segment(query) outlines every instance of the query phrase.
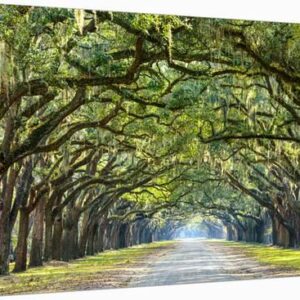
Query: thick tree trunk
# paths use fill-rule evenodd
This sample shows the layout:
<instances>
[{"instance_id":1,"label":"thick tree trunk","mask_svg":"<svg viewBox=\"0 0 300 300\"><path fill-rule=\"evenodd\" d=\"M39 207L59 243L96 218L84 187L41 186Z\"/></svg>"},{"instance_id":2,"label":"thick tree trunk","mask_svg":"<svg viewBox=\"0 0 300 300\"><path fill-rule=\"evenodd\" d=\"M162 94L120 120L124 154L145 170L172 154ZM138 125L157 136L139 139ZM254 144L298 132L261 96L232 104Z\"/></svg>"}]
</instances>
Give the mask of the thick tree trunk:
<instances>
[{"instance_id":1,"label":"thick tree trunk","mask_svg":"<svg viewBox=\"0 0 300 300\"><path fill-rule=\"evenodd\" d=\"M101 252L102 245L101 240L101 222L97 228L95 235L94 241L94 245L95 253L97 253Z\"/></svg>"},{"instance_id":2,"label":"thick tree trunk","mask_svg":"<svg viewBox=\"0 0 300 300\"><path fill-rule=\"evenodd\" d=\"M74 247L74 232L73 228L65 228L63 229L62 242L62 260L64 261L68 261L73 259L76 258L76 250Z\"/></svg>"},{"instance_id":3,"label":"thick tree trunk","mask_svg":"<svg viewBox=\"0 0 300 300\"><path fill-rule=\"evenodd\" d=\"M264 243L265 224L263 221L262 221L257 224L256 224L255 228L256 242L259 243Z\"/></svg>"},{"instance_id":4,"label":"thick tree trunk","mask_svg":"<svg viewBox=\"0 0 300 300\"><path fill-rule=\"evenodd\" d=\"M243 228L239 225L235 225L234 228L235 226L235 230L237 234L237 241L245 241L246 239L245 235L246 235L244 228Z\"/></svg>"},{"instance_id":5,"label":"thick tree trunk","mask_svg":"<svg viewBox=\"0 0 300 300\"><path fill-rule=\"evenodd\" d=\"M61 255L62 247L62 230L63 232L62 225L62 214L60 213L58 213L55 217L53 225L52 245L52 259L57 260L61 260L62 254Z\"/></svg>"},{"instance_id":6,"label":"thick tree trunk","mask_svg":"<svg viewBox=\"0 0 300 300\"><path fill-rule=\"evenodd\" d=\"M43 243L44 225L44 221L45 199L40 199L40 200L35 210L33 225L32 234L32 239L30 257L30 261L29 266L32 267L41 266L43 263Z\"/></svg>"},{"instance_id":7,"label":"thick tree trunk","mask_svg":"<svg viewBox=\"0 0 300 300\"><path fill-rule=\"evenodd\" d=\"M299 248L300 246L300 215L297 215L297 220L296 218L295 223L296 239L296 247Z\"/></svg>"},{"instance_id":8,"label":"thick tree trunk","mask_svg":"<svg viewBox=\"0 0 300 300\"><path fill-rule=\"evenodd\" d=\"M0 222L0 275L7 275L9 272L9 257L11 245L11 234L13 225L10 219L11 208L12 204L14 187L18 172L18 170L13 167L9 169L7 176L4 176L2 184L2 202L0 202L0 217L1 215Z\"/></svg>"},{"instance_id":9,"label":"thick tree trunk","mask_svg":"<svg viewBox=\"0 0 300 300\"><path fill-rule=\"evenodd\" d=\"M274 245L278 245L278 235L277 222L274 216L272 216L272 244Z\"/></svg>"},{"instance_id":10,"label":"thick tree trunk","mask_svg":"<svg viewBox=\"0 0 300 300\"><path fill-rule=\"evenodd\" d=\"M61 250L62 248L62 260L67 261L74 259L79 257L78 236L78 229L79 215L77 211L74 210L76 209L69 208L69 209L64 216L63 221L62 245Z\"/></svg>"},{"instance_id":11,"label":"thick tree trunk","mask_svg":"<svg viewBox=\"0 0 300 300\"><path fill-rule=\"evenodd\" d=\"M279 221L277 217L273 215L272 218L272 230L273 244L279 246L284 247L288 247L290 243L289 235L289 231L287 230L285 226L284 227L280 221Z\"/></svg>"},{"instance_id":12,"label":"thick tree trunk","mask_svg":"<svg viewBox=\"0 0 300 300\"><path fill-rule=\"evenodd\" d=\"M145 243L152 243L152 232L149 227L146 227L145 230ZM173 233L171 233L170 236L170 241L173 237Z\"/></svg>"},{"instance_id":13,"label":"thick tree trunk","mask_svg":"<svg viewBox=\"0 0 300 300\"><path fill-rule=\"evenodd\" d=\"M94 241L98 227L98 224L94 224L96 223L92 224L90 224L92 225L88 227L90 227L88 233L87 250L87 255L94 255L95 253L94 245L95 245Z\"/></svg>"},{"instance_id":14,"label":"thick tree trunk","mask_svg":"<svg viewBox=\"0 0 300 300\"><path fill-rule=\"evenodd\" d=\"M125 247L131 247L132 245L132 225L130 222L129 225L128 223L126 227L125 238Z\"/></svg>"},{"instance_id":15,"label":"thick tree trunk","mask_svg":"<svg viewBox=\"0 0 300 300\"><path fill-rule=\"evenodd\" d=\"M119 229L119 233L118 238L119 243L118 244L119 248L125 248L127 245L127 238L126 234L127 230L127 224L122 224Z\"/></svg>"},{"instance_id":16,"label":"thick tree trunk","mask_svg":"<svg viewBox=\"0 0 300 300\"><path fill-rule=\"evenodd\" d=\"M118 223L114 222L112 226L113 226L112 229L111 233L112 247L114 249L118 249L119 247L119 233L120 225Z\"/></svg>"},{"instance_id":17,"label":"thick tree trunk","mask_svg":"<svg viewBox=\"0 0 300 300\"><path fill-rule=\"evenodd\" d=\"M72 249L73 256L72 254L73 259L75 259L79 258L79 245L78 241L79 237L78 224L78 219L74 224L72 228L72 234L73 242L72 240L73 250Z\"/></svg>"},{"instance_id":18,"label":"thick tree trunk","mask_svg":"<svg viewBox=\"0 0 300 300\"><path fill-rule=\"evenodd\" d=\"M110 225L108 221L104 230L103 241L103 248L104 250L111 249L111 240L110 236L111 237L110 233L112 228L111 223Z\"/></svg>"},{"instance_id":19,"label":"thick tree trunk","mask_svg":"<svg viewBox=\"0 0 300 300\"><path fill-rule=\"evenodd\" d=\"M277 234L278 238L277 245L287 248L290 244L289 236L289 232L288 231L282 224L278 223L277 228Z\"/></svg>"},{"instance_id":20,"label":"thick tree trunk","mask_svg":"<svg viewBox=\"0 0 300 300\"><path fill-rule=\"evenodd\" d=\"M106 251L108 249L112 249L112 237L111 239L113 226L111 223L108 223L106 227L105 234L105 247Z\"/></svg>"},{"instance_id":21,"label":"thick tree trunk","mask_svg":"<svg viewBox=\"0 0 300 300\"><path fill-rule=\"evenodd\" d=\"M246 219L243 224L244 226L245 227L240 229L243 231L243 240L247 242L254 243L252 242L257 242L257 236L256 232L257 222L251 219Z\"/></svg>"},{"instance_id":22,"label":"thick tree trunk","mask_svg":"<svg viewBox=\"0 0 300 300\"><path fill-rule=\"evenodd\" d=\"M137 245L141 244L141 239L140 239L142 228L142 222L138 221L135 225L135 245Z\"/></svg>"},{"instance_id":23,"label":"thick tree trunk","mask_svg":"<svg viewBox=\"0 0 300 300\"><path fill-rule=\"evenodd\" d=\"M29 230L29 218L30 212L25 208L21 208L20 210L19 229L17 245L16 250L16 259L15 266L13 271L16 272L21 272L26 270L27 264L27 241Z\"/></svg>"},{"instance_id":24,"label":"thick tree trunk","mask_svg":"<svg viewBox=\"0 0 300 300\"><path fill-rule=\"evenodd\" d=\"M18 205L19 213L20 217L19 222L19 229L17 242L16 253L16 260L14 270L14 272L18 272L25 271L27 266L27 243L28 235L30 230L29 225L29 217L30 213L33 208L28 205L30 201L28 201L30 188L33 181L32 173L33 167L33 162L31 158L26 161L26 162L23 168L23 172L20 178L16 195L15 204Z\"/></svg>"},{"instance_id":25,"label":"thick tree trunk","mask_svg":"<svg viewBox=\"0 0 300 300\"><path fill-rule=\"evenodd\" d=\"M84 211L83 215L82 222L79 233L78 250L78 257L83 257L85 256L87 252L87 248L89 229L89 223L90 223L93 212L89 209L88 209ZM97 164L102 155L100 152L96 152L98 153L95 153L89 164L87 166L87 170L86 168L87 175L91 176L91 177L95 175L97 170ZM89 192L86 199L88 203L89 199L93 199L93 192Z\"/></svg>"},{"instance_id":26,"label":"thick tree trunk","mask_svg":"<svg viewBox=\"0 0 300 300\"><path fill-rule=\"evenodd\" d=\"M144 222L141 222L139 236L139 240L140 244L146 243L146 228L147 224L144 220Z\"/></svg>"},{"instance_id":27,"label":"thick tree trunk","mask_svg":"<svg viewBox=\"0 0 300 300\"><path fill-rule=\"evenodd\" d=\"M97 253L102 252L104 249L104 237L105 231L107 224L107 222L105 218L103 218L99 224L96 235L95 244L95 249Z\"/></svg>"},{"instance_id":28,"label":"thick tree trunk","mask_svg":"<svg viewBox=\"0 0 300 300\"><path fill-rule=\"evenodd\" d=\"M228 241L232 241L236 239L236 235L233 227L231 224L227 224L225 225L226 227L227 235L227 239Z\"/></svg>"},{"instance_id":29,"label":"thick tree trunk","mask_svg":"<svg viewBox=\"0 0 300 300\"><path fill-rule=\"evenodd\" d=\"M11 235L9 231L5 231L7 232L2 233L1 237L0 246L0 275L7 275L9 272L9 257L11 241Z\"/></svg>"},{"instance_id":30,"label":"thick tree trunk","mask_svg":"<svg viewBox=\"0 0 300 300\"><path fill-rule=\"evenodd\" d=\"M44 261L48 261L52 259L52 242L53 226L53 222L52 218L51 211L47 210L45 210L45 235L44 254Z\"/></svg>"},{"instance_id":31,"label":"thick tree trunk","mask_svg":"<svg viewBox=\"0 0 300 300\"><path fill-rule=\"evenodd\" d=\"M86 254L87 243L88 237L88 232L89 226L88 228L90 213L89 211L85 211L83 215L82 224L81 223L79 242L79 257L84 257Z\"/></svg>"}]
</instances>

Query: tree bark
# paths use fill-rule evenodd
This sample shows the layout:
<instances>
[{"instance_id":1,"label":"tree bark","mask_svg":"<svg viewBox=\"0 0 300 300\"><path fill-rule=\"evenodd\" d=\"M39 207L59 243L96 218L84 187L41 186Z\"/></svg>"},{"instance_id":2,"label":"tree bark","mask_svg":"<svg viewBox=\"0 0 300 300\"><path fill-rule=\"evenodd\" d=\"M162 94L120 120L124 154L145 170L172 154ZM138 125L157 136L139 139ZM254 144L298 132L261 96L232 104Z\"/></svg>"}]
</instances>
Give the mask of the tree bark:
<instances>
[{"instance_id":1,"label":"tree bark","mask_svg":"<svg viewBox=\"0 0 300 300\"><path fill-rule=\"evenodd\" d=\"M48 261L52 259L52 242L53 226L53 222L52 218L51 211L50 211L46 209L45 212L45 235L44 254L44 261Z\"/></svg>"},{"instance_id":2,"label":"tree bark","mask_svg":"<svg viewBox=\"0 0 300 300\"><path fill-rule=\"evenodd\" d=\"M94 241L98 227L100 225L93 223L89 226L88 234L87 245L87 255L94 255L95 253L94 245L95 245Z\"/></svg>"},{"instance_id":3,"label":"tree bark","mask_svg":"<svg viewBox=\"0 0 300 300\"><path fill-rule=\"evenodd\" d=\"M42 266L43 262L43 245L44 225L45 203L44 198L38 202L38 203L35 210L34 217L32 235L32 239L30 257L30 261L29 266L31 267Z\"/></svg>"},{"instance_id":4,"label":"tree bark","mask_svg":"<svg viewBox=\"0 0 300 300\"><path fill-rule=\"evenodd\" d=\"M10 216L13 197L13 193L16 180L18 172L17 168L13 167L8 170L8 175L3 178L2 186L3 190L3 199L0 205L0 212L1 216L0 221L0 275L7 275L9 272L9 256L11 244L11 235L13 224L11 223Z\"/></svg>"},{"instance_id":5,"label":"tree bark","mask_svg":"<svg viewBox=\"0 0 300 300\"><path fill-rule=\"evenodd\" d=\"M64 214L63 223L62 244L62 260L67 261L74 259L79 257L78 238L78 227L79 215L75 208L68 208L68 211Z\"/></svg>"},{"instance_id":6,"label":"tree bark","mask_svg":"<svg viewBox=\"0 0 300 300\"><path fill-rule=\"evenodd\" d=\"M61 259L62 253L61 255L62 247L62 231L63 233L62 224L62 215L63 214L59 213L55 216L53 226L52 246L52 259L57 260L61 260Z\"/></svg>"},{"instance_id":7,"label":"tree bark","mask_svg":"<svg viewBox=\"0 0 300 300\"><path fill-rule=\"evenodd\" d=\"M86 254L87 243L88 237L88 227L90 214L89 210L88 210L84 212L81 226L80 230L79 245L79 257L84 257Z\"/></svg>"},{"instance_id":8,"label":"tree bark","mask_svg":"<svg viewBox=\"0 0 300 300\"><path fill-rule=\"evenodd\" d=\"M16 259L15 266L13 271L16 272L21 272L26 270L27 264L27 241L29 230L29 217L30 213L28 209L25 208L21 208L20 210L19 229L17 245L16 250Z\"/></svg>"}]
</instances>

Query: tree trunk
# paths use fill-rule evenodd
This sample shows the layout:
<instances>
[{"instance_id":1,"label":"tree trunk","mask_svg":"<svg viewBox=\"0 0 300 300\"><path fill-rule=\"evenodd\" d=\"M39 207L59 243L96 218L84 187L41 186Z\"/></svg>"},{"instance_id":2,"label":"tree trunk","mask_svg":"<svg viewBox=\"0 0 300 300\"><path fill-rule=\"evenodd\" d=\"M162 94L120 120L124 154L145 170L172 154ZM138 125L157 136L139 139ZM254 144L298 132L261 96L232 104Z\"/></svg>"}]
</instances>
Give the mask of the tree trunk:
<instances>
[{"instance_id":1,"label":"tree trunk","mask_svg":"<svg viewBox=\"0 0 300 300\"><path fill-rule=\"evenodd\" d=\"M8 172L8 175L3 177L2 187L3 191L2 195L3 199L0 205L0 216L1 214L0 223L0 275L7 275L9 272L9 257L11 245L11 234L13 225L10 219L11 208L12 204L14 187L18 172L17 168L11 167Z\"/></svg>"},{"instance_id":2,"label":"tree trunk","mask_svg":"<svg viewBox=\"0 0 300 300\"><path fill-rule=\"evenodd\" d=\"M82 224L81 223L79 242L79 257L84 257L86 254L87 243L88 237L88 228L90 213L89 211L85 211L83 215Z\"/></svg>"},{"instance_id":3,"label":"tree trunk","mask_svg":"<svg viewBox=\"0 0 300 300\"><path fill-rule=\"evenodd\" d=\"M26 270L27 264L27 241L29 230L29 211L25 208L21 208L20 210L19 229L17 245L16 250L16 259L15 266L13 271L16 272L21 272Z\"/></svg>"},{"instance_id":4,"label":"tree trunk","mask_svg":"<svg viewBox=\"0 0 300 300\"><path fill-rule=\"evenodd\" d=\"M89 226L90 227L88 232L87 249L87 255L93 255L95 254L94 243L95 236L99 225L94 223Z\"/></svg>"},{"instance_id":5,"label":"tree trunk","mask_svg":"<svg viewBox=\"0 0 300 300\"><path fill-rule=\"evenodd\" d=\"M226 227L227 235L227 239L228 241L232 241L235 240L235 233L232 225L231 224L227 224L225 225Z\"/></svg>"},{"instance_id":6,"label":"tree trunk","mask_svg":"<svg viewBox=\"0 0 300 300\"><path fill-rule=\"evenodd\" d=\"M51 211L47 210L45 210L45 236L44 255L44 261L48 261L52 259L52 240L53 226L53 222L51 214Z\"/></svg>"},{"instance_id":7,"label":"tree trunk","mask_svg":"<svg viewBox=\"0 0 300 300\"><path fill-rule=\"evenodd\" d=\"M105 230L107 225L106 220L104 217L99 224L96 235L95 244L95 249L97 253L102 252L104 249L104 238Z\"/></svg>"},{"instance_id":8,"label":"tree trunk","mask_svg":"<svg viewBox=\"0 0 300 300\"><path fill-rule=\"evenodd\" d=\"M78 221L79 220L75 221L73 226L72 229L72 250L73 256L72 254L73 259L75 259L79 258L79 245L78 241L79 237L78 225Z\"/></svg>"},{"instance_id":9,"label":"tree trunk","mask_svg":"<svg viewBox=\"0 0 300 300\"><path fill-rule=\"evenodd\" d=\"M118 236L119 244L118 243L119 248L125 248L127 245L127 235L126 237L127 229L127 224L122 224L120 227Z\"/></svg>"},{"instance_id":10,"label":"tree trunk","mask_svg":"<svg viewBox=\"0 0 300 300\"><path fill-rule=\"evenodd\" d=\"M74 259L79 257L78 244L78 217L76 212L74 211L69 211L65 216L63 220L62 246L62 260L67 261Z\"/></svg>"},{"instance_id":11,"label":"tree trunk","mask_svg":"<svg viewBox=\"0 0 300 300\"><path fill-rule=\"evenodd\" d=\"M103 250L105 250L109 249L109 239L108 241L110 226L108 222L107 222L104 228L103 237L102 236L103 244Z\"/></svg>"},{"instance_id":12,"label":"tree trunk","mask_svg":"<svg viewBox=\"0 0 300 300\"><path fill-rule=\"evenodd\" d=\"M29 266L31 267L42 266L43 262L43 241L44 225L44 221L45 199L40 199L40 200L37 205L35 210L33 226L32 235L32 239L30 257L30 261Z\"/></svg>"},{"instance_id":13,"label":"tree trunk","mask_svg":"<svg viewBox=\"0 0 300 300\"><path fill-rule=\"evenodd\" d=\"M289 243L290 243L289 238L289 233L287 229L281 223L275 215L273 215L272 218L272 230L273 244L276 245L283 247L288 247Z\"/></svg>"},{"instance_id":14,"label":"tree trunk","mask_svg":"<svg viewBox=\"0 0 300 300\"><path fill-rule=\"evenodd\" d=\"M119 233L120 225L118 223L114 222L112 226L113 226L112 229L111 233L112 247L114 249L118 249L119 247Z\"/></svg>"},{"instance_id":15,"label":"tree trunk","mask_svg":"<svg viewBox=\"0 0 300 300\"><path fill-rule=\"evenodd\" d=\"M62 225L62 214L60 213L58 213L55 217L53 225L52 245L52 259L57 260L61 260L62 240L62 230L63 232Z\"/></svg>"},{"instance_id":16,"label":"tree trunk","mask_svg":"<svg viewBox=\"0 0 300 300\"><path fill-rule=\"evenodd\" d=\"M19 225L19 229L17 242L16 253L16 260L14 270L14 272L18 272L25 271L27 266L27 243L28 235L30 230L29 225L29 218L30 212L34 208L28 207L28 203L29 193L33 179L32 174L33 166L33 162L30 157L26 162L23 168L23 172L20 179L15 200L15 206L16 204L20 214Z\"/></svg>"},{"instance_id":17,"label":"tree trunk","mask_svg":"<svg viewBox=\"0 0 300 300\"><path fill-rule=\"evenodd\" d=\"M64 261L68 261L74 258L73 239L72 228L65 228L63 229L62 240L62 260Z\"/></svg>"},{"instance_id":18,"label":"tree trunk","mask_svg":"<svg viewBox=\"0 0 300 300\"><path fill-rule=\"evenodd\" d=\"M137 245L140 244L140 230L141 230L140 226L140 222L135 222L133 230L133 245Z\"/></svg>"},{"instance_id":19,"label":"tree trunk","mask_svg":"<svg viewBox=\"0 0 300 300\"><path fill-rule=\"evenodd\" d=\"M265 225L263 221L262 221L257 224L256 224L255 228L256 238L256 242L259 243L263 243L264 241L264 239Z\"/></svg>"}]
</instances>

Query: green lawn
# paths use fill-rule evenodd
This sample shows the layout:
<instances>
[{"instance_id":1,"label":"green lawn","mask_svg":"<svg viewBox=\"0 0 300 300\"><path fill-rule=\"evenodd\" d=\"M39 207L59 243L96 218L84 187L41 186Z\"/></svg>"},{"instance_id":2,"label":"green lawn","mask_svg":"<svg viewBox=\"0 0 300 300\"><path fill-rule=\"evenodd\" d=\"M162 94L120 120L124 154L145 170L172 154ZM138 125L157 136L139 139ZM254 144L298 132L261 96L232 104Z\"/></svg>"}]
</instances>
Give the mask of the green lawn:
<instances>
[{"instance_id":1,"label":"green lawn","mask_svg":"<svg viewBox=\"0 0 300 300\"><path fill-rule=\"evenodd\" d=\"M126 279L126 275L134 266L143 261L143 259L149 255L157 253L174 245L175 241L165 241L163 242L158 242L136 246L124 249L106 251L95 256L86 257L82 259L75 260L69 263L61 262L52 262L42 267L28 269L26 272L0 277L0 295L9 294L14 294L38 292L50 292L68 290L76 290L88 288L113 287L125 286L126 282L130 277Z\"/></svg>"},{"instance_id":2,"label":"green lawn","mask_svg":"<svg viewBox=\"0 0 300 300\"><path fill-rule=\"evenodd\" d=\"M223 245L243 251L245 254L255 258L257 260L262 263L268 264L279 267L288 268L296 270L300 270L300 249L284 249L277 247L250 243L240 242L224 241L220 241Z\"/></svg>"}]
</instances>

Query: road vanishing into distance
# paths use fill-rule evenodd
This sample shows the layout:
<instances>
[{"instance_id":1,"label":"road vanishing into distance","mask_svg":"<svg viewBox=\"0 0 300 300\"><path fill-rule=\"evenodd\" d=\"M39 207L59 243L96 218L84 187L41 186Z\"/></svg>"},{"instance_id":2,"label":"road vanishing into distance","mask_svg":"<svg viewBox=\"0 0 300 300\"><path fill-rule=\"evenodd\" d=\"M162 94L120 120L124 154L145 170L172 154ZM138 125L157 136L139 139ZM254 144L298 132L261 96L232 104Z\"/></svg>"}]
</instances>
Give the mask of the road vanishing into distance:
<instances>
[{"instance_id":1,"label":"road vanishing into distance","mask_svg":"<svg viewBox=\"0 0 300 300\"><path fill-rule=\"evenodd\" d=\"M197 239L186 239L179 240L175 247L164 253L152 262L149 260L149 266L145 272L141 272L132 278L127 287L139 287L154 286L197 283L229 281L233 280L265 278L276 277L278 272L271 267L261 265L256 261L235 250L234 252L230 248L225 246L218 242L210 242L209 240Z\"/></svg>"}]
</instances>

